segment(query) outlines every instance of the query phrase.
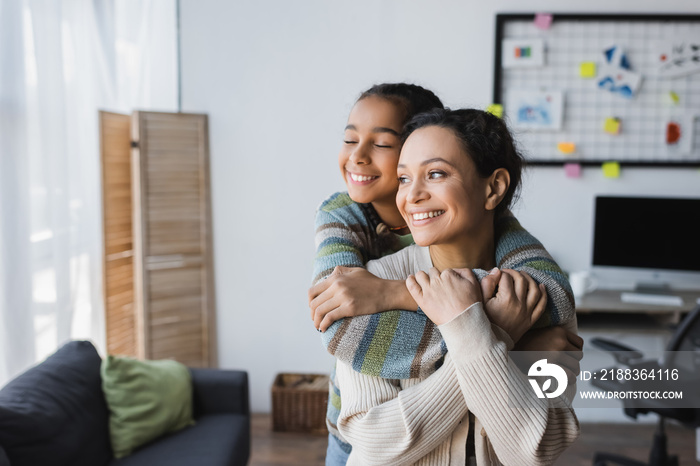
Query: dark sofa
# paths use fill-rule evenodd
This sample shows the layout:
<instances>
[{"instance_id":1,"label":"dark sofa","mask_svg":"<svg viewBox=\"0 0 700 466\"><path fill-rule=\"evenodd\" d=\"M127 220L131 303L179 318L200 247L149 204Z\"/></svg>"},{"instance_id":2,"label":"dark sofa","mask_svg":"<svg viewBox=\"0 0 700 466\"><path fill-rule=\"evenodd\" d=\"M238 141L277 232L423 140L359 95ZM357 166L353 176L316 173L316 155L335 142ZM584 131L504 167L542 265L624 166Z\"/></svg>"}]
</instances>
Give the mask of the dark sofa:
<instances>
[{"instance_id":1,"label":"dark sofa","mask_svg":"<svg viewBox=\"0 0 700 466\"><path fill-rule=\"evenodd\" d=\"M157 440L137 450L131 455L117 460L113 459L109 440L108 423L108 409L101 388L100 368L101 358L92 344L86 341L73 341L66 344L44 362L30 369L7 384L0 392L0 466L235 466L247 464L250 452L250 422L247 372L210 369L190 369L192 377L195 425Z\"/></svg>"}]
</instances>

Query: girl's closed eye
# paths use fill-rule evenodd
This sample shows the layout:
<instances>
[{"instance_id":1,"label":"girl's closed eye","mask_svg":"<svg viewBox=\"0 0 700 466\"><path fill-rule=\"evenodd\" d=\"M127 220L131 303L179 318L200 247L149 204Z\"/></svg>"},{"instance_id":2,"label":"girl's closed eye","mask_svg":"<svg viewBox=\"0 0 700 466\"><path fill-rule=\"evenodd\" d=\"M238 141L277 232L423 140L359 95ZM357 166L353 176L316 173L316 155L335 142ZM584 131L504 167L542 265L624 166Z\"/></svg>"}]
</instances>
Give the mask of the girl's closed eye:
<instances>
[{"instance_id":1,"label":"girl's closed eye","mask_svg":"<svg viewBox=\"0 0 700 466\"><path fill-rule=\"evenodd\" d=\"M351 144L357 144L357 141L351 140L344 140L343 142L348 145Z\"/></svg>"}]
</instances>

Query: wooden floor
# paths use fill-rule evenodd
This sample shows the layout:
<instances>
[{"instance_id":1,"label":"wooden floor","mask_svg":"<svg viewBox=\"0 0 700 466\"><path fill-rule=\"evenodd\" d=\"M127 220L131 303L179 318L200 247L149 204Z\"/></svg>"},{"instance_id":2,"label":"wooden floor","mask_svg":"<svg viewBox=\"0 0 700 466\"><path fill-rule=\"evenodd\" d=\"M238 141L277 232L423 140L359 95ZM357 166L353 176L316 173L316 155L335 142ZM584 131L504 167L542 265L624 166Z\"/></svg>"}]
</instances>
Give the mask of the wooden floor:
<instances>
[{"instance_id":1,"label":"wooden floor","mask_svg":"<svg viewBox=\"0 0 700 466\"><path fill-rule=\"evenodd\" d=\"M323 466L327 441L325 436L317 436L304 434L272 432L270 414L254 414L252 420L252 447L251 466L283 466L290 465ZM613 452L643 461L647 459L655 427L651 425L621 424L583 424L580 438L560 458L555 464L565 466L591 466L593 451ZM672 425L667 428L670 452L679 456L681 466L696 466L700 463L695 461L695 431Z\"/></svg>"}]
</instances>

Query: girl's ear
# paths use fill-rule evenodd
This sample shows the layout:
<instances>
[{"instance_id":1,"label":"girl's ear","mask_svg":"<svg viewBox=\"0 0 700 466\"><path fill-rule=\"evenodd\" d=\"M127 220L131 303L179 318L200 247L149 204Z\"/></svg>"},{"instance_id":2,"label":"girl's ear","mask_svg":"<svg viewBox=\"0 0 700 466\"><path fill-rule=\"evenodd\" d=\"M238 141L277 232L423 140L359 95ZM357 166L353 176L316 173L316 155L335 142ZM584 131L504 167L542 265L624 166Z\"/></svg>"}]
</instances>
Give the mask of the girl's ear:
<instances>
[{"instance_id":1,"label":"girl's ear","mask_svg":"<svg viewBox=\"0 0 700 466\"><path fill-rule=\"evenodd\" d=\"M494 210L501 202L508 191L510 183L510 176L508 171L504 168L497 168L487 180L486 187L486 201L485 206L486 210Z\"/></svg>"}]
</instances>

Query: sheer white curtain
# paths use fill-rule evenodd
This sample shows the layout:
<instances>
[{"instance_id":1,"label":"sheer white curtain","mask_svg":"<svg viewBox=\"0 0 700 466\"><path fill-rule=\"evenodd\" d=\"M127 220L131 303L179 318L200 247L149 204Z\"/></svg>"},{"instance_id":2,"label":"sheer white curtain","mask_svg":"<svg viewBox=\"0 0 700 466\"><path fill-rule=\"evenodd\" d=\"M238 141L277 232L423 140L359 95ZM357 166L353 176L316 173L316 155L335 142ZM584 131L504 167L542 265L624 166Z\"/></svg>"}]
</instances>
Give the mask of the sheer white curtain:
<instances>
[{"instance_id":1,"label":"sheer white curtain","mask_svg":"<svg viewBox=\"0 0 700 466\"><path fill-rule=\"evenodd\" d=\"M177 111L176 9L174 0L0 0L0 384L49 354L69 338L89 338L104 351L104 325L102 287L102 234L98 120L98 108L128 113L135 109Z\"/></svg>"}]
</instances>

